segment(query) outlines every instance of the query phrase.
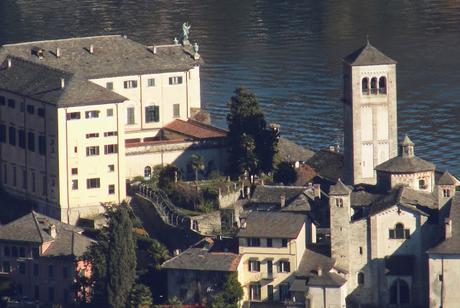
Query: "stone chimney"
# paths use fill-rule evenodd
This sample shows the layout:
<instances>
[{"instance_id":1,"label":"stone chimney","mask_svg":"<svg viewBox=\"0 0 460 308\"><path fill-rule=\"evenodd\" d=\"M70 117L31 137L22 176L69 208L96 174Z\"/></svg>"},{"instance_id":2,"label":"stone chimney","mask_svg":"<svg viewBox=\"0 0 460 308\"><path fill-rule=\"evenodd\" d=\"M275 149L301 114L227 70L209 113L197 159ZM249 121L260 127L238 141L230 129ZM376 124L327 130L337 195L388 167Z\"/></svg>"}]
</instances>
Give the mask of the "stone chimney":
<instances>
[{"instance_id":1,"label":"stone chimney","mask_svg":"<svg viewBox=\"0 0 460 308\"><path fill-rule=\"evenodd\" d=\"M59 58L61 57L61 50L58 46L56 49L56 57Z\"/></svg>"},{"instance_id":2,"label":"stone chimney","mask_svg":"<svg viewBox=\"0 0 460 308\"><path fill-rule=\"evenodd\" d=\"M240 228L242 229L246 229L247 225L246 220L246 218L240 218Z\"/></svg>"},{"instance_id":3,"label":"stone chimney","mask_svg":"<svg viewBox=\"0 0 460 308\"><path fill-rule=\"evenodd\" d=\"M61 89L64 89L65 87L65 78L61 78L60 82L61 81L60 87L61 85Z\"/></svg>"},{"instance_id":4,"label":"stone chimney","mask_svg":"<svg viewBox=\"0 0 460 308\"><path fill-rule=\"evenodd\" d=\"M321 191L320 184L314 184L313 187L314 196L315 198L319 198L320 200L321 196Z\"/></svg>"},{"instance_id":5,"label":"stone chimney","mask_svg":"<svg viewBox=\"0 0 460 308\"><path fill-rule=\"evenodd\" d=\"M152 52L153 54L157 54L157 46L153 45L152 48Z\"/></svg>"},{"instance_id":6,"label":"stone chimney","mask_svg":"<svg viewBox=\"0 0 460 308\"><path fill-rule=\"evenodd\" d=\"M283 208L286 206L286 196L283 192L280 196L280 207Z\"/></svg>"},{"instance_id":7,"label":"stone chimney","mask_svg":"<svg viewBox=\"0 0 460 308\"><path fill-rule=\"evenodd\" d=\"M94 45L92 44L90 44L89 48L89 52L90 54L94 54Z\"/></svg>"},{"instance_id":8,"label":"stone chimney","mask_svg":"<svg viewBox=\"0 0 460 308\"><path fill-rule=\"evenodd\" d=\"M173 254L174 256L178 256L180 253L181 252L180 249L174 249Z\"/></svg>"},{"instance_id":9,"label":"stone chimney","mask_svg":"<svg viewBox=\"0 0 460 308\"><path fill-rule=\"evenodd\" d=\"M450 218L446 218L444 223L445 229L445 239L448 239L452 237L452 220Z\"/></svg>"},{"instance_id":10,"label":"stone chimney","mask_svg":"<svg viewBox=\"0 0 460 308\"><path fill-rule=\"evenodd\" d=\"M322 269L323 268L319 267L317 269L318 276L322 276L323 272L322 274Z\"/></svg>"},{"instance_id":11,"label":"stone chimney","mask_svg":"<svg viewBox=\"0 0 460 308\"><path fill-rule=\"evenodd\" d=\"M55 224L51 224L49 227L49 233L52 238L56 238L57 235L56 226Z\"/></svg>"},{"instance_id":12,"label":"stone chimney","mask_svg":"<svg viewBox=\"0 0 460 308\"><path fill-rule=\"evenodd\" d=\"M9 58L7 60L7 67L8 69L12 67L12 60L13 59Z\"/></svg>"}]
</instances>

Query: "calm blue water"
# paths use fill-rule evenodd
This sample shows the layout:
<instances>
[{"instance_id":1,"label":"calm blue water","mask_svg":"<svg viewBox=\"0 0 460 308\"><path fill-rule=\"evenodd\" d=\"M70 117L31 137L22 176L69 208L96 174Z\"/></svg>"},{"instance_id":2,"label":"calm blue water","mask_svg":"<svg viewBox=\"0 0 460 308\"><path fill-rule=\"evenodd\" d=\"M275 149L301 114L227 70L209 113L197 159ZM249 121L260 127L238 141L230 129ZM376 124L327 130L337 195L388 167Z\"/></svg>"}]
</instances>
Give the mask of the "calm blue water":
<instances>
[{"instance_id":1,"label":"calm blue water","mask_svg":"<svg viewBox=\"0 0 460 308\"><path fill-rule=\"evenodd\" d=\"M177 1L167 0L0 0L0 43L80 36L122 33L147 44L170 42L176 36L182 22L188 21L192 24L191 40L200 43L200 52L207 63L202 69L202 83L203 101L217 125L225 126L226 102L236 86L243 85L250 88L258 95L269 121L281 123L283 135L313 149L318 149L342 141L341 70L341 57L362 45L367 34L373 44L398 62L398 84L399 134L409 133L417 147L416 151L419 156L434 161L441 168L460 174L460 1L376 0L361 1L351 0L258 1L254 0L236 1L224 0Z\"/></svg>"}]
</instances>

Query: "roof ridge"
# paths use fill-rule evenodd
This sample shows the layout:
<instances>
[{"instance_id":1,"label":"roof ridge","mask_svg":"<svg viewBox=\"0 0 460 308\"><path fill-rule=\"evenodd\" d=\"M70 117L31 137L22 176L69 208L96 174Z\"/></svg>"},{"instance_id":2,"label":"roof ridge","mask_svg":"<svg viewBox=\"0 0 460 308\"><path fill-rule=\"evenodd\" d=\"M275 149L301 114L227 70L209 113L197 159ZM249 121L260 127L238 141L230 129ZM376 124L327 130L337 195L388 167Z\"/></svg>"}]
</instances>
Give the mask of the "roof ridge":
<instances>
[{"instance_id":1,"label":"roof ridge","mask_svg":"<svg viewBox=\"0 0 460 308\"><path fill-rule=\"evenodd\" d=\"M35 215L36 215L35 211L32 211L31 213L36 227L39 235L43 244L44 240L44 239L41 233L40 226L39 228L38 221Z\"/></svg>"},{"instance_id":2,"label":"roof ridge","mask_svg":"<svg viewBox=\"0 0 460 308\"><path fill-rule=\"evenodd\" d=\"M118 37L122 37L122 35L120 34L115 34L111 35L100 35L84 37L74 37L58 39L41 40L37 41L33 41L17 43L5 44L1 46L15 46L28 45L34 43L42 43L55 42L64 41L77 40L90 39L99 38Z\"/></svg>"},{"instance_id":3,"label":"roof ridge","mask_svg":"<svg viewBox=\"0 0 460 308\"><path fill-rule=\"evenodd\" d=\"M9 53L8 53L3 62L5 62L5 60L9 58L14 60L17 61L23 62L27 64L34 65L38 67L42 67L51 71L54 71L59 73L66 74L70 75L71 77L75 76L75 73L70 71L66 71L47 65L43 63L38 63L31 61L28 60L21 57L16 56ZM14 62L12 66L13 68L14 66Z\"/></svg>"}]
</instances>

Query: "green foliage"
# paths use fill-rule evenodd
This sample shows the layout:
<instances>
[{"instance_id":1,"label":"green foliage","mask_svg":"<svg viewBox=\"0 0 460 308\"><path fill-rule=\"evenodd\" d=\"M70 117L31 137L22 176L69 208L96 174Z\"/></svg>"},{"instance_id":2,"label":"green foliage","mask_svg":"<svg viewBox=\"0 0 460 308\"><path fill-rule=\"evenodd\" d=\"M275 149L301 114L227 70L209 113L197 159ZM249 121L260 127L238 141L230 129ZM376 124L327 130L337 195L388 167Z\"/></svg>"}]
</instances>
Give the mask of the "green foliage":
<instances>
[{"instance_id":1,"label":"green foliage","mask_svg":"<svg viewBox=\"0 0 460 308\"><path fill-rule=\"evenodd\" d=\"M229 173L235 177L240 175L246 170L251 174L258 174L262 172L268 173L272 170L277 151L278 137L277 132L267 127L264 115L260 108L256 96L248 90L243 88L236 88L234 97L233 95L228 103L229 111L227 116L227 120L229 131L227 138L229 149Z\"/></svg>"},{"instance_id":2,"label":"green foliage","mask_svg":"<svg viewBox=\"0 0 460 308\"><path fill-rule=\"evenodd\" d=\"M189 162L191 166L195 173L195 181L198 181L198 173L199 171L203 171L205 169L205 165L201 156L196 154L192 154L194 155L191 155L190 160Z\"/></svg>"},{"instance_id":3,"label":"green foliage","mask_svg":"<svg viewBox=\"0 0 460 308\"><path fill-rule=\"evenodd\" d=\"M241 285L238 280L236 273L232 273L228 275L228 276L223 286L223 290L215 295L212 300L211 305L212 308L238 308L238 303L243 297L243 290Z\"/></svg>"},{"instance_id":4,"label":"green foliage","mask_svg":"<svg viewBox=\"0 0 460 308\"><path fill-rule=\"evenodd\" d=\"M153 301L152 296L150 289L146 286L142 284L135 284L131 290L128 301L127 308L148 308L152 306L153 305Z\"/></svg>"},{"instance_id":5,"label":"green foliage","mask_svg":"<svg viewBox=\"0 0 460 308\"><path fill-rule=\"evenodd\" d=\"M133 227L130 215L126 203L116 207L108 207L106 213L108 220L108 225L99 236L98 242L92 245L86 254L84 258L92 263L92 275L90 280L86 283L92 286L91 305L95 307L105 307L118 308L126 306L128 297L135 281L136 255L136 246L133 234ZM83 282L80 286L80 290L84 289Z\"/></svg>"},{"instance_id":6,"label":"green foliage","mask_svg":"<svg viewBox=\"0 0 460 308\"><path fill-rule=\"evenodd\" d=\"M175 297L173 297L169 299L168 298L167 304L170 305L170 308L181 308L183 307L182 303L178 298L174 296Z\"/></svg>"},{"instance_id":7,"label":"green foliage","mask_svg":"<svg viewBox=\"0 0 460 308\"><path fill-rule=\"evenodd\" d=\"M170 258L169 252L165 245L155 239L149 237L143 236L137 236L137 246L139 251L143 251L147 253L147 255L149 262L147 267L157 269L155 270L160 270L161 264Z\"/></svg>"},{"instance_id":8,"label":"green foliage","mask_svg":"<svg viewBox=\"0 0 460 308\"><path fill-rule=\"evenodd\" d=\"M276 169L273 175L273 179L275 183L282 183L285 185L290 185L296 182L297 178L297 173L295 169L290 162L282 162L278 164Z\"/></svg>"},{"instance_id":9,"label":"green foliage","mask_svg":"<svg viewBox=\"0 0 460 308\"><path fill-rule=\"evenodd\" d=\"M175 181L180 179L180 172L178 168L176 166L172 165L168 165L161 169L158 176L158 187L162 189L167 192L170 192Z\"/></svg>"}]
</instances>

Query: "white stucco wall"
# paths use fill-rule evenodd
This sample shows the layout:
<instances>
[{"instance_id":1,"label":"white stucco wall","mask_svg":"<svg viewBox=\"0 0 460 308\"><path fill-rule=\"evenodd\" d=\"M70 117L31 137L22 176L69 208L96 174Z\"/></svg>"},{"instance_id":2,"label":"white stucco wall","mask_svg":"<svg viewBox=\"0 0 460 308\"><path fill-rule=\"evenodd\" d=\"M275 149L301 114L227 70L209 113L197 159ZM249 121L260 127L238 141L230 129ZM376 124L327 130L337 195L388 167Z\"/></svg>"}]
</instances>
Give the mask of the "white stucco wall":
<instances>
[{"instance_id":1,"label":"white stucco wall","mask_svg":"<svg viewBox=\"0 0 460 308\"><path fill-rule=\"evenodd\" d=\"M444 307L458 307L460 300L460 294L458 286L460 275L460 254L448 255L439 255L431 254L429 257L429 289L430 300L429 307L433 308Z\"/></svg>"}]
</instances>

